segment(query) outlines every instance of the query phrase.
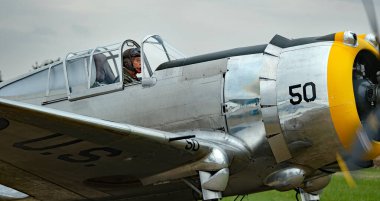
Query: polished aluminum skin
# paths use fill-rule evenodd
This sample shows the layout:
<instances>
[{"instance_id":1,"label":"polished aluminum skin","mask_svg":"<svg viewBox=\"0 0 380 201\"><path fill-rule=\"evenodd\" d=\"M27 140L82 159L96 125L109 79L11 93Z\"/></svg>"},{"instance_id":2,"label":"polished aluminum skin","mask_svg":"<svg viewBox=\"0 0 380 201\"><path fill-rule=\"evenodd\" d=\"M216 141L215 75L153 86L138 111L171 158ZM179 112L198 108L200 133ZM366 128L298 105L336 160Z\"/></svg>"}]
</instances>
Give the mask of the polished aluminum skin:
<instances>
[{"instance_id":1,"label":"polished aluminum skin","mask_svg":"<svg viewBox=\"0 0 380 201\"><path fill-rule=\"evenodd\" d=\"M327 79L327 64L331 43L327 42L325 43L313 44L291 48L282 52L278 68L277 100L278 104L281 126L285 134L288 145L293 155L293 160L295 163L304 164L314 168L318 168L323 164L327 165L335 160L335 152L341 147L339 142L331 119L328 100ZM291 103L290 98L295 101L299 101L297 95L290 97L289 92L289 86L299 86L292 89L292 93L297 93L302 95L302 101L295 105Z\"/></svg>"},{"instance_id":2,"label":"polished aluminum skin","mask_svg":"<svg viewBox=\"0 0 380 201\"><path fill-rule=\"evenodd\" d=\"M261 104L263 120L265 126L266 134L268 141L275 158L278 163L288 160L292 157L290 153L281 128L280 121L278 113L277 94L278 77L277 72L278 65L282 48L269 44L264 52L264 64L261 69L260 76L260 88Z\"/></svg>"},{"instance_id":3,"label":"polished aluminum skin","mask_svg":"<svg viewBox=\"0 0 380 201\"><path fill-rule=\"evenodd\" d=\"M304 180L305 178L305 171L302 169L294 167L288 167L272 173L272 174L268 175L264 181L265 184L269 186L273 187L277 190L282 191L286 191L291 190L300 186Z\"/></svg>"},{"instance_id":4,"label":"polished aluminum skin","mask_svg":"<svg viewBox=\"0 0 380 201\"><path fill-rule=\"evenodd\" d=\"M15 172L9 164L23 168L27 173L19 174L21 178L28 177L45 187L54 182L56 188L65 193L60 200L75 200L81 197L92 199L123 196L148 200L162 195L164 200L192 200L194 187L202 192L205 199L219 198L223 196L249 193L273 189L286 190L306 186L314 180L327 175L317 169L335 162L335 153L341 148L330 116L327 89L327 75L328 59L332 42L321 42L285 48L271 44L261 53L212 60L156 71L158 63L172 60L163 42L156 36L149 36L144 40L143 49L150 45L160 44L161 56L156 61L149 57L144 61L142 83L130 85L121 83L120 79L115 82L94 87L92 59L97 49L68 55L65 61L56 63L2 85L0 89L0 117L10 119L0 134L0 159L0 165ZM110 62L115 61L113 68L115 73L121 73L120 54L128 47L137 46L128 40L112 48L103 48L98 54L105 54ZM39 188L31 192L32 187L15 185L22 190L39 194L41 200L53 199ZM99 163L84 163L86 156ZM323 187L327 180L321 179L318 186ZM43 181L37 180L33 175L41 177ZM32 143L35 147L25 146ZM24 87L31 84L36 86Z\"/></svg>"},{"instance_id":5,"label":"polished aluminum skin","mask_svg":"<svg viewBox=\"0 0 380 201\"><path fill-rule=\"evenodd\" d=\"M249 179L244 180L240 177L237 183L230 182L231 186L245 183L246 189L240 187L241 193L253 191L250 187L263 185L258 180L263 177L267 177L272 172L282 172L286 170L287 166L269 155L275 156L275 149L284 150L278 146L271 146L267 130L264 125L269 121L263 121L263 110L262 106L271 104L263 104L264 95L276 97L275 101L267 98L267 103L273 102L278 109L277 117L286 147L291 152L291 159L286 162L301 165L306 179L312 176L316 169L335 161L335 154L341 147L330 116L327 89L327 67L328 57L332 43L326 42L299 46L283 49L273 47L279 56L278 65L272 64L277 70L267 71L272 77L267 76L267 80L276 80L272 87L264 81L260 80L263 74L260 67L268 67L272 61L266 61L265 55L260 54L230 58L225 80L226 119L230 134L242 139L247 145L252 154L253 162L242 175ZM296 102L298 97L292 97L289 93L289 86L299 85L303 86L307 84L305 88L307 99L313 99L313 89L310 85L315 85L315 100L307 102L303 100L295 106L289 101L293 98ZM294 188L294 183L290 182L288 187L275 187L279 189ZM300 93L303 97L303 88L296 88L295 93ZM257 175L253 175L248 172L253 172L258 169L263 170ZM276 112L270 116L276 121ZM284 144L281 139L278 144ZM233 175L230 180L234 179Z\"/></svg>"}]
</instances>

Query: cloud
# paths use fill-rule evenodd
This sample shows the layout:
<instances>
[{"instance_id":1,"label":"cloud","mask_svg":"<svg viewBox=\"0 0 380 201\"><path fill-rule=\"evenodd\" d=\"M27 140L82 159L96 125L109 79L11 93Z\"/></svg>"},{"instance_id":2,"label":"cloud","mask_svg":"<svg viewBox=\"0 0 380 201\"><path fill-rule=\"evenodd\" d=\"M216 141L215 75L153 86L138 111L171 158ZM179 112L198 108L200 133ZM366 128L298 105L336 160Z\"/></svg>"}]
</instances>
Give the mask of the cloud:
<instances>
[{"instance_id":1,"label":"cloud","mask_svg":"<svg viewBox=\"0 0 380 201\"><path fill-rule=\"evenodd\" d=\"M6 79L29 70L31 63L49 58L61 57L67 53L109 44L130 38L139 41L147 34L159 34L177 48L188 55L193 55L237 47L267 43L276 34L280 34L290 38L324 35L338 31L350 30L358 32L369 32L370 28L360 0L293 0L285 2L281 0L252 1L248 0L195 0L191 1L171 0L115 0L111 1L95 0L70 1L64 0L25 0L0 0L0 58L2 62L0 69ZM376 7L379 11L380 4L376 2Z\"/></svg>"},{"instance_id":2,"label":"cloud","mask_svg":"<svg viewBox=\"0 0 380 201\"><path fill-rule=\"evenodd\" d=\"M85 26L77 24L75 24L71 25L71 27L72 31L76 33L77 34L81 35L88 36L92 33L91 32L89 28Z\"/></svg>"}]
</instances>

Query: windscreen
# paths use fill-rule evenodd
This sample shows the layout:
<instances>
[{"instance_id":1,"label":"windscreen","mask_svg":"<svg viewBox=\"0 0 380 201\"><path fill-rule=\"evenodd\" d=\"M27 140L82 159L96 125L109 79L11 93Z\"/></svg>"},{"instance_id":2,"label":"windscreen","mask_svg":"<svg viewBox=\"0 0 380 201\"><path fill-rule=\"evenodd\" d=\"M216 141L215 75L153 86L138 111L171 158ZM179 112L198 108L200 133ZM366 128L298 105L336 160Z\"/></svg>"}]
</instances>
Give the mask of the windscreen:
<instances>
[{"instance_id":1,"label":"windscreen","mask_svg":"<svg viewBox=\"0 0 380 201\"><path fill-rule=\"evenodd\" d=\"M162 63L178 59L180 59L186 57L180 52L163 40L160 36L157 35L147 36L146 38L143 42L142 46L143 58L143 75L144 77L148 77L152 76L157 67Z\"/></svg>"}]
</instances>

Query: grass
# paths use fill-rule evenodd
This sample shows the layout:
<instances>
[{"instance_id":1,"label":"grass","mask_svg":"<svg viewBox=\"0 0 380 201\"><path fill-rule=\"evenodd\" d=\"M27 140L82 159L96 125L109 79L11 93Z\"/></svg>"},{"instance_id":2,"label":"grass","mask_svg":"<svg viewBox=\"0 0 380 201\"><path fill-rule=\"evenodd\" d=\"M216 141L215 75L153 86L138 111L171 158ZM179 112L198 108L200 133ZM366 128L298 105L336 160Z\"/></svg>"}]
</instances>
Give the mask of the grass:
<instances>
[{"instance_id":1,"label":"grass","mask_svg":"<svg viewBox=\"0 0 380 201\"><path fill-rule=\"evenodd\" d=\"M321 201L380 201L380 168L370 168L353 173L357 185L358 186L354 188L350 188L345 181L344 176L340 173L334 174L330 184L325 188L321 197ZM261 193L251 194L244 198L243 201L296 201L295 196L295 191L279 192L274 190L272 191L263 192ZM221 201L233 201L236 197L230 197L229 198L225 198ZM26 199L21 201L37 201L31 198ZM241 197L236 200L241 201L240 200Z\"/></svg>"},{"instance_id":2,"label":"grass","mask_svg":"<svg viewBox=\"0 0 380 201\"><path fill-rule=\"evenodd\" d=\"M354 188L350 188L345 181L344 176L340 173L334 174L334 175L330 183L324 190L321 196L321 201L380 201L380 168L369 168L371 169L362 170L358 172L353 173L357 186ZM265 192L247 195L249 196L245 198L244 197L243 201L295 201L295 191L282 192L274 191L269 191ZM236 197L230 197L228 198L224 198L223 201L233 201ZM240 201L239 197L236 201Z\"/></svg>"}]
</instances>

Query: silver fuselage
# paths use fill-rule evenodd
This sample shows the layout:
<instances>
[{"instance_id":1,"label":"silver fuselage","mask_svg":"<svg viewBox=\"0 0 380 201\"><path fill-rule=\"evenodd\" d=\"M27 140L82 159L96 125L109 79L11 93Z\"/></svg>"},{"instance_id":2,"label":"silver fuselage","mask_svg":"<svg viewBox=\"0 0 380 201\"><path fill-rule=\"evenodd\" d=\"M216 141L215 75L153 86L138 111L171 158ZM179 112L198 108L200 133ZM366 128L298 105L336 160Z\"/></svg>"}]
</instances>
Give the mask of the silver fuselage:
<instances>
[{"instance_id":1,"label":"silver fuselage","mask_svg":"<svg viewBox=\"0 0 380 201\"><path fill-rule=\"evenodd\" d=\"M264 183L264 179L273 172L288 167L300 167L307 172L307 178L323 175L318 169L335 162L335 154L342 146L335 131L330 112L327 81L327 69L330 50L333 42L320 42L284 48L277 52L269 45L260 53L223 58L155 71L152 77L156 78L156 83L148 87L139 84L120 88L112 91L70 100L64 99L47 103L45 90L35 91L28 89L40 81L40 86L46 86L46 79L34 76L49 68L40 70L37 74L32 73L9 82L4 83L0 89L0 96L10 99L38 105L43 104L47 107L110 121L125 123L172 132L179 132L189 130L212 131L224 131L242 141L250 152L250 163L242 168L238 160L231 163L231 175L225 195L242 194L272 189ZM289 95L289 86L302 85L293 91L302 95L302 88L306 83L305 93L309 102L303 100L295 105L290 102L291 98L298 102L298 96L293 97ZM7 92L16 90L32 91L28 94L18 95L7 96ZM26 77L34 81L23 83L23 88L11 83L23 82ZM57 93L59 97L69 96L65 90Z\"/></svg>"}]
</instances>

